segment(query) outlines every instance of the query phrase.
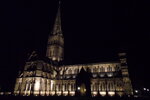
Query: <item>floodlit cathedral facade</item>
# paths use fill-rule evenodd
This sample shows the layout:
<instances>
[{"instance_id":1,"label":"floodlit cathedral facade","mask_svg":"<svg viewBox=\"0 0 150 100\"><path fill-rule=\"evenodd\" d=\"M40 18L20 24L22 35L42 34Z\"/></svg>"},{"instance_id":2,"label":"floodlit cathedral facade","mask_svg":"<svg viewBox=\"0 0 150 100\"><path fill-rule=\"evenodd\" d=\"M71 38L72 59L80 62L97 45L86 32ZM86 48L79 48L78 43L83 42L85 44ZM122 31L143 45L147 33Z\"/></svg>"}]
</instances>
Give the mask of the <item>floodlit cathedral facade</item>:
<instances>
[{"instance_id":1,"label":"floodlit cathedral facade","mask_svg":"<svg viewBox=\"0 0 150 100\"><path fill-rule=\"evenodd\" d=\"M51 33L48 38L48 41L46 55L45 59L39 59L37 53L33 52L25 64L24 69L20 71L18 76L16 80L14 91L14 95L31 96L29 95L38 96L98 96L96 95L103 96L113 96L117 95L119 96L128 95L132 95L133 93L132 88L131 81L129 77L128 68L127 64L126 53L120 53L118 54L119 58L118 61L114 62L110 62L85 64L67 65L63 65L62 62L64 58L64 39L61 28L60 6L61 5L59 5L53 29Z\"/></svg>"}]
</instances>

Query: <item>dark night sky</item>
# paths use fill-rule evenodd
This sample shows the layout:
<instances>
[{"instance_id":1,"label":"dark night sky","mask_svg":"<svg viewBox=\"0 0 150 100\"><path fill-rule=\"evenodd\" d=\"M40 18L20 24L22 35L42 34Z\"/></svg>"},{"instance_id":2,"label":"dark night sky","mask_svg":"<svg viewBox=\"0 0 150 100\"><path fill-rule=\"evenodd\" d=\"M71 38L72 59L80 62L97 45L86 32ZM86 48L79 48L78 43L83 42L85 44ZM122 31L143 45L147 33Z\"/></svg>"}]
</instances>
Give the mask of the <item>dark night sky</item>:
<instances>
[{"instance_id":1,"label":"dark night sky","mask_svg":"<svg viewBox=\"0 0 150 100\"><path fill-rule=\"evenodd\" d=\"M137 1L135 0L70 0L62 0L62 28L65 39L65 63L69 64L97 62L110 61L116 60L117 56L117 52L122 51L122 49L128 53L128 63L130 76L135 87L141 87L145 86L150 88L149 73L149 60L150 50L149 46L150 40L150 29L149 31L150 23L150 9L148 0ZM12 88L19 69L23 66L28 56L33 50L37 50L41 55L45 55L47 40L48 35L52 29L53 24L57 9L58 2L55 0L17 0L19 1L11 0L0 1L0 9L2 10L0 14L0 44L0 87Z\"/></svg>"}]
</instances>

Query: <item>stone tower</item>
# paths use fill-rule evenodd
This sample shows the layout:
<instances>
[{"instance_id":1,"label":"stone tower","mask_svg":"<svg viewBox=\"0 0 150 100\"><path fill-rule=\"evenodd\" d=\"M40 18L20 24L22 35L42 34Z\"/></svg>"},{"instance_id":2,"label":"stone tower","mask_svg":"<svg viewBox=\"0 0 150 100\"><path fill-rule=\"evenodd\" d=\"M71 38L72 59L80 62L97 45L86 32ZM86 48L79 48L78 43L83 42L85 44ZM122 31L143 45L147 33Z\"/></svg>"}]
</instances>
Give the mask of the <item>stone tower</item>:
<instances>
[{"instance_id":1,"label":"stone tower","mask_svg":"<svg viewBox=\"0 0 150 100\"><path fill-rule=\"evenodd\" d=\"M64 39L61 28L61 24L60 9L60 3L59 1L59 5L56 17L54 24L53 30L52 31L48 38L48 41L46 55L47 57L54 62L59 62L63 60L64 56Z\"/></svg>"},{"instance_id":2,"label":"stone tower","mask_svg":"<svg viewBox=\"0 0 150 100\"><path fill-rule=\"evenodd\" d=\"M20 71L17 78L16 77L16 82L14 90L14 95L20 95L27 96L32 95L37 96L41 95L42 96L51 94L49 92L51 88L51 80L49 79L53 78L52 73L52 68L50 64L49 65L49 60L44 59L39 57L37 53L34 50L31 55L27 61L26 62L23 70Z\"/></svg>"},{"instance_id":3,"label":"stone tower","mask_svg":"<svg viewBox=\"0 0 150 100\"><path fill-rule=\"evenodd\" d=\"M129 79L129 75L127 63L126 53L119 53L118 55L120 59L121 69L123 81L124 86L122 87L124 87L124 91L126 95L133 94L132 85L131 84L131 80Z\"/></svg>"}]
</instances>

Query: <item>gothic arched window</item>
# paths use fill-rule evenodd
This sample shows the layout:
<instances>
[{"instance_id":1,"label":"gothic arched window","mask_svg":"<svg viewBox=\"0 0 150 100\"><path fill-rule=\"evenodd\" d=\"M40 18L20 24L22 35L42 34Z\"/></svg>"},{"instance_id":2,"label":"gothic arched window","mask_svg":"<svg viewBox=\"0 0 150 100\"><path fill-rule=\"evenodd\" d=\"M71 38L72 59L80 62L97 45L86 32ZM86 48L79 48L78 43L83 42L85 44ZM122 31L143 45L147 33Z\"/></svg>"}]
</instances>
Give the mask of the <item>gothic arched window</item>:
<instances>
[{"instance_id":1,"label":"gothic arched window","mask_svg":"<svg viewBox=\"0 0 150 100\"><path fill-rule=\"evenodd\" d=\"M67 84L65 84L65 91L67 91Z\"/></svg>"},{"instance_id":2,"label":"gothic arched window","mask_svg":"<svg viewBox=\"0 0 150 100\"><path fill-rule=\"evenodd\" d=\"M77 69L74 70L76 75L78 73L78 69Z\"/></svg>"},{"instance_id":3,"label":"gothic arched window","mask_svg":"<svg viewBox=\"0 0 150 100\"><path fill-rule=\"evenodd\" d=\"M69 68L68 74L72 74L72 70L70 69Z\"/></svg>"},{"instance_id":4,"label":"gothic arched window","mask_svg":"<svg viewBox=\"0 0 150 100\"><path fill-rule=\"evenodd\" d=\"M107 69L107 71L112 71L112 67L108 66Z\"/></svg>"},{"instance_id":5,"label":"gothic arched window","mask_svg":"<svg viewBox=\"0 0 150 100\"><path fill-rule=\"evenodd\" d=\"M61 86L62 85L58 84L58 91L61 91Z\"/></svg>"},{"instance_id":6,"label":"gothic arched window","mask_svg":"<svg viewBox=\"0 0 150 100\"><path fill-rule=\"evenodd\" d=\"M97 70L95 66L93 69L93 72L97 72Z\"/></svg>"},{"instance_id":7,"label":"gothic arched window","mask_svg":"<svg viewBox=\"0 0 150 100\"><path fill-rule=\"evenodd\" d=\"M115 67L115 71L119 71L119 66L117 64Z\"/></svg>"},{"instance_id":8,"label":"gothic arched window","mask_svg":"<svg viewBox=\"0 0 150 100\"><path fill-rule=\"evenodd\" d=\"M100 68L100 72L104 72L105 70L103 66L101 67Z\"/></svg>"},{"instance_id":9,"label":"gothic arched window","mask_svg":"<svg viewBox=\"0 0 150 100\"><path fill-rule=\"evenodd\" d=\"M72 92L74 87L72 86L75 84L71 84L71 90Z\"/></svg>"},{"instance_id":10,"label":"gothic arched window","mask_svg":"<svg viewBox=\"0 0 150 100\"><path fill-rule=\"evenodd\" d=\"M55 91L55 84L53 84L52 87L52 91Z\"/></svg>"}]
</instances>

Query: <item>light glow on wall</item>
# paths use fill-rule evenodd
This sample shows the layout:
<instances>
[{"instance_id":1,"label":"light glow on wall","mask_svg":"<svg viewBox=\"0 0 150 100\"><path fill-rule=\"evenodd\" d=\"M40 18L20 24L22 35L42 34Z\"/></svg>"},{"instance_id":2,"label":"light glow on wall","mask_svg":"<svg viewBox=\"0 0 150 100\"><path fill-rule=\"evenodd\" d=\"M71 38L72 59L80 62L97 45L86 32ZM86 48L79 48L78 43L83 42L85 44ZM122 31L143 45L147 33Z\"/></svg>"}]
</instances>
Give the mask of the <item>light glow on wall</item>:
<instances>
[{"instance_id":1,"label":"light glow on wall","mask_svg":"<svg viewBox=\"0 0 150 100\"><path fill-rule=\"evenodd\" d=\"M71 93L70 91L70 95L73 96L75 95L75 92L72 91Z\"/></svg>"},{"instance_id":2,"label":"light glow on wall","mask_svg":"<svg viewBox=\"0 0 150 100\"><path fill-rule=\"evenodd\" d=\"M113 73L108 73L108 75L107 73L108 77L112 77L113 75Z\"/></svg>"},{"instance_id":3,"label":"light glow on wall","mask_svg":"<svg viewBox=\"0 0 150 100\"><path fill-rule=\"evenodd\" d=\"M59 97L61 95L61 91L57 91L56 93Z\"/></svg>"},{"instance_id":4,"label":"light glow on wall","mask_svg":"<svg viewBox=\"0 0 150 100\"><path fill-rule=\"evenodd\" d=\"M107 93L111 96L114 96L115 94L115 92L109 92Z\"/></svg>"},{"instance_id":5,"label":"light glow on wall","mask_svg":"<svg viewBox=\"0 0 150 100\"><path fill-rule=\"evenodd\" d=\"M50 87L52 91L53 87L54 81L52 79L51 82Z\"/></svg>"},{"instance_id":6,"label":"light glow on wall","mask_svg":"<svg viewBox=\"0 0 150 100\"><path fill-rule=\"evenodd\" d=\"M104 77L105 74L102 74L101 72L100 77Z\"/></svg>"},{"instance_id":7,"label":"light glow on wall","mask_svg":"<svg viewBox=\"0 0 150 100\"><path fill-rule=\"evenodd\" d=\"M93 74L93 77L97 77L97 75L95 74Z\"/></svg>"},{"instance_id":8,"label":"light glow on wall","mask_svg":"<svg viewBox=\"0 0 150 100\"><path fill-rule=\"evenodd\" d=\"M65 96L69 95L68 94L68 91L64 91L63 94Z\"/></svg>"},{"instance_id":9,"label":"light glow on wall","mask_svg":"<svg viewBox=\"0 0 150 100\"><path fill-rule=\"evenodd\" d=\"M106 95L106 92L100 92L101 95L104 96Z\"/></svg>"},{"instance_id":10,"label":"light glow on wall","mask_svg":"<svg viewBox=\"0 0 150 100\"><path fill-rule=\"evenodd\" d=\"M39 90L40 88L40 81L38 79L35 84L35 90Z\"/></svg>"},{"instance_id":11,"label":"light glow on wall","mask_svg":"<svg viewBox=\"0 0 150 100\"><path fill-rule=\"evenodd\" d=\"M97 94L97 92L95 91L91 93L94 95L92 96L96 96Z\"/></svg>"},{"instance_id":12,"label":"light glow on wall","mask_svg":"<svg viewBox=\"0 0 150 100\"><path fill-rule=\"evenodd\" d=\"M51 91L50 94L51 95L53 96L55 93L54 91Z\"/></svg>"}]
</instances>

